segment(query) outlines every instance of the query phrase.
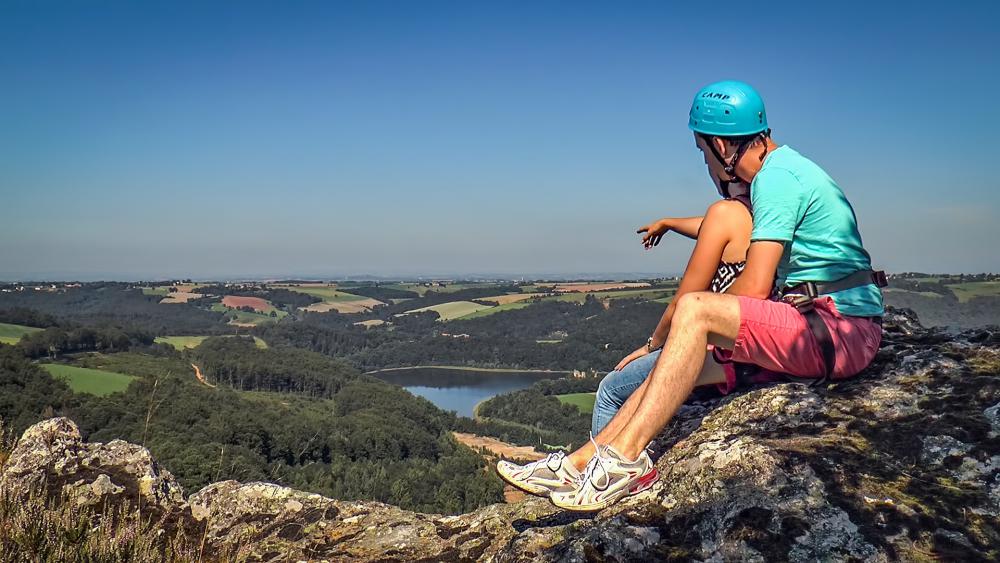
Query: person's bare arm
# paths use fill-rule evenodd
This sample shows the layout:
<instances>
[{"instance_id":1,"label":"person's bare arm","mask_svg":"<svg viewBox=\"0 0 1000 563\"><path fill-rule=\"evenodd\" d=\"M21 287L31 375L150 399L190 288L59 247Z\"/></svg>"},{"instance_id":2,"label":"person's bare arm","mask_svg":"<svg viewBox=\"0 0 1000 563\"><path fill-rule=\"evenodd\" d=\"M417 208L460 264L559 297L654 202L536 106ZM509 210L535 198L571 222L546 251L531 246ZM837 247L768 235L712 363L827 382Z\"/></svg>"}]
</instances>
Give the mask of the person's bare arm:
<instances>
[{"instance_id":1,"label":"person's bare arm","mask_svg":"<svg viewBox=\"0 0 1000 563\"><path fill-rule=\"evenodd\" d=\"M700 231L696 232L697 242L688 263L678 289L653 333L653 346L658 347L664 344L670 328L670 324L677 301L681 296L687 293L707 290L719 266L724 250L732 237L731 226L738 223L734 217L736 213L745 212L740 204L726 201L721 201L712 205L700 223Z\"/></svg>"},{"instance_id":2,"label":"person's bare arm","mask_svg":"<svg viewBox=\"0 0 1000 563\"><path fill-rule=\"evenodd\" d=\"M784 250L784 243L779 241L753 241L749 247L746 266L743 272L736 280L727 292L728 294L745 296L760 299L766 299L770 296L774 283L776 271Z\"/></svg>"},{"instance_id":3,"label":"person's bare arm","mask_svg":"<svg viewBox=\"0 0 1000 563\"><path fill-rule=\"evenodd\" d=\"M735 214L746 212L738 202L719 201L711 206L701 222L701 228L697 235L697 242L689 260L679 287L670 304L664 312L652 336L652 346L657 349L664 344L669 333L671 321L678 298L687 293L707 290L716 272L726 246L732 238L732 226L739 223ZM622 360L615 369L619 370L632 361L648 353L646 346L642 346Z\"/></svg>"},{"instance_id":4,"label":"person's bare arm","mask_svg":"<svg viewBox=\"0 0 1000 563\"><path fill-rule=\"evenodd\" d=\"M666 233L673 231L691 239L696 239L702 224L704 217L700 216L698 217L676 218L664 218L642 227L637 230L637 233L644 234L642 240L643 245L648 249L657 245Z\"/></svg>"}]
</instances>

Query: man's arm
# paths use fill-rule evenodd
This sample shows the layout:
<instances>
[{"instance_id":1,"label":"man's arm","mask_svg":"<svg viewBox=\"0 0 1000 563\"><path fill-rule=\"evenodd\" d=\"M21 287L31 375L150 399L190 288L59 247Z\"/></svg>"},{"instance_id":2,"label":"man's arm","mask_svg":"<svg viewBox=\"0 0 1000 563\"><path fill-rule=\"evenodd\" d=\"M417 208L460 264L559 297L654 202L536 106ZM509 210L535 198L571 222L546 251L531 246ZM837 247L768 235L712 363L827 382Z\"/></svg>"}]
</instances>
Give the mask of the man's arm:
<instances>
[{"instance_id":1,"label":"man's arm","mask_svg":"<svg viewBox=\"0 0 1000 563\"><path fill-rule=\"evenodd\" d=\"M784 251L784 243L779 241L760 240L752 242L748 250L746 267L726 293L733 295L740 295L760 299L768 299L772 290L777 268Z\"/></svg>"}]
</instances>

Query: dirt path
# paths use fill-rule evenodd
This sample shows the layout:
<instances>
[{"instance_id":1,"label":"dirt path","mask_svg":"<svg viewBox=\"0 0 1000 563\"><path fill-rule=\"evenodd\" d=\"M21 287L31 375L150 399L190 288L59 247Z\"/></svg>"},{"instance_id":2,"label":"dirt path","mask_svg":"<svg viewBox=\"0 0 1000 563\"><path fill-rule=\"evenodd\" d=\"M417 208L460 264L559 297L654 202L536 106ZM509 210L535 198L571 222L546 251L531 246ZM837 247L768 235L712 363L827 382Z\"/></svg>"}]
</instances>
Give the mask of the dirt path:
<instances>
[{"instance_id":1,"label":"dirt path","mask_svg":"<svg viewBox=\"0 0 1000 563\"><path fill-rule=\"evenodd\" d=\"M496 456L504 456L504 458L525 461L532 461L544 458L545 454L538 453L532 447L526 446L516 446L499 440L494 438L475 435L467 433L453 432L453 434L458 441L478 451L480 448L484 448Z\"/></svg>"},{"instance_id":2,"label":"dirt path","mask_svg":"<svg viewBox=\"0 0 1000 563\"><path fill-rule=\"evenodd\" d=\"M212 384L208 383L206 379L197 365L191 362L191 365L195 371L195 375L199 382L209 387L215 388L216 386Z\"/></svg>"},{"instance_id":3,"label":"dirt path","mask_svg":"<svg viewBox=\"0 0 1000 563\"><path fill-rule=\"evenodd\" d=\"M489 453L485 456L489 465L486 471L495 471L492 465L501 455L508 459L517 460L522 462L533 461L544 458L544 454L536 452L533 448L525 446L516 446L493 438L464 433L454 432L452 433L459 442L477 451L484 447ZM506 483L504 489L504 498L507 503L519 502L525 498L527 494Z\"/></svg>"}]
</instances>

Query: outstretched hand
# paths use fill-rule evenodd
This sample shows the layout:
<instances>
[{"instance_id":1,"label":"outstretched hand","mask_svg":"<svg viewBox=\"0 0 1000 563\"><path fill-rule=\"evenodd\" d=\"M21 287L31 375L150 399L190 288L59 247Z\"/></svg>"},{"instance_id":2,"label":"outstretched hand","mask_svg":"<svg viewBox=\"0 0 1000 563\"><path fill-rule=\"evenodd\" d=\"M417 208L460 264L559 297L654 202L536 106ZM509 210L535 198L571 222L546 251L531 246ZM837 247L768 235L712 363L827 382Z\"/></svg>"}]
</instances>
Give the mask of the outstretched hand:
<instances>
[{"instance_id":1,"label":"outstretched hand","mask_svg":"<svg viewBox=\"0 0 1000 563\"><path fill-rule=\"evenodd\" d=\"M637 230L638 235L645 233L642 238L642 244L647 250L658 244L664 235L670 230L668 225L662 219L642 227Z\"/></svg>"}]
</instances>

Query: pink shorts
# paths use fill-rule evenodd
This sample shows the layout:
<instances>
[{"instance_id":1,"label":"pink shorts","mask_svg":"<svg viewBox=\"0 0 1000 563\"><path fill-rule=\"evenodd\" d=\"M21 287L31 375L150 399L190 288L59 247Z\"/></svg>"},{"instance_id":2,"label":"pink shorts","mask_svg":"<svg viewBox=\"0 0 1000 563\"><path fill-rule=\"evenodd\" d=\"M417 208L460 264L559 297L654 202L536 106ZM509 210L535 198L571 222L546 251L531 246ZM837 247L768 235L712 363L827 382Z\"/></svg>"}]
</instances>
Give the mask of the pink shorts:
<instances>
[{"instance_id":1,"label":"pink shorts","mask_svg":"<svg viewBox=\"0 0 1000 563\"><path fill-rule=\"evenodd\" d=\"M820 378L825 372L821 350L803 315L792 306L780 301L763 300L740 296L740 328L732 351L715 349L715 357L723 362L727 383L718 386L726 394L737 386L735 371L729 361L756 365L762 369L751 379L755 382L780 381L787 380L786 375L804 378ZM815 299L815 308L829 329L835 350L835 364L830 377L834 380L852 377L868 367L878 350L882 334L881 325L869 317L854 317L841 315L831 298L826 296Z\"/></svg>"}]
</instances>

